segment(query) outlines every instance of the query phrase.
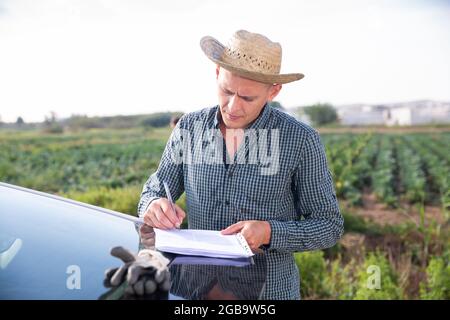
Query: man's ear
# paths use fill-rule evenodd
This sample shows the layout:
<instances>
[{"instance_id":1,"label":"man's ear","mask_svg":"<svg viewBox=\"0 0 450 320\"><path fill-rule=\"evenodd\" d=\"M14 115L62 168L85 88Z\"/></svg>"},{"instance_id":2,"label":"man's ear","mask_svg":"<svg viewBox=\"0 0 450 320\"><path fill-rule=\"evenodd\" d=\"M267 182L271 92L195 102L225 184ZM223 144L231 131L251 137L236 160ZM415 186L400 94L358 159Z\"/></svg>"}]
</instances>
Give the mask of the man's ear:
<instances>
[{"instance_id":1,"label":"man's ear","mask_svg":"<svg viewBox=\"0 0 450 320\"><path fill-rule=\"evenodd\" d=\"M270 90L269 93L268 101L271 101L278 95L282 88L282 85L280 84L273 84L269 90Z\"/></svg>"},{"instance_id":2,"label":"man's ear","mask_svg":"<svg viewBox=\"0 0 450 320\"><path fill-rule=\"evenodd\" d=\"M220 72L220 66L218 65L216 65L216 78L217 80Z\"/></svg>"}]
</instances>

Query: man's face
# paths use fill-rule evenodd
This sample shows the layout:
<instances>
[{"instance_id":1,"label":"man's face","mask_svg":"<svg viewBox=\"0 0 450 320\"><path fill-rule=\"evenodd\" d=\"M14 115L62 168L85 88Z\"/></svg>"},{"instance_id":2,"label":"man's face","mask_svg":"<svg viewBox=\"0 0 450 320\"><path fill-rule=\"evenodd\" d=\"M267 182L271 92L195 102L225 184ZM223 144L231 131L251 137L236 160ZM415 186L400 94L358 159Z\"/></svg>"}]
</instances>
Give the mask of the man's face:
<instances>
[{"instance_id":1,"label":"man's face","mask_svg":"<svg viewBox=\"0 0 450 320\"><path fill-rule=\"evenodd\" d=\"M218 89L218 94L221 116L225 126L231 129L244 129L258 117L266 102L273 100L281 89L281 85L277 85L265 84L238 76L225 69L218 66L216 70Z\"/></svg>"}]
</instances>

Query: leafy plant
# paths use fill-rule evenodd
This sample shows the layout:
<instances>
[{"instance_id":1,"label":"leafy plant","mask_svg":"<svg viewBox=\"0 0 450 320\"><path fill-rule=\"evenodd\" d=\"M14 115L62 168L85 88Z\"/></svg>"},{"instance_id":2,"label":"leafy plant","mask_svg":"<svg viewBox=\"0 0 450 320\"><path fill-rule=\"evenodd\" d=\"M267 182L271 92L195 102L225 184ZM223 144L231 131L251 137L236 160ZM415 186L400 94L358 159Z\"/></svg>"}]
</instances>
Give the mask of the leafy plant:
<instances>
[{"instance_id":1,"label":"leafy plant","mask_svg":"<svg viewBox=\"0 0 450 320\"><path fill-rule=\"evenodd\" d=\"M397 284L397 280L394 272L385 256L379 252L371 252L367 256L363 265L357 272L358 282L358 288L355 295L355 300L385 300L402 299L402 293ZM379 287L375 284L371 283L372 279L376 280L377 274L379 270Z\"/></svg>"},{"instance_id":2,"label":"leafy plant","mask_svg":"<svg viewBox=\"0 0 450 320\"><path fill-rule=\"evenodd\" d=\"M295 260L300 272L301 286L300 284L301 292L302 297L322 297L327 295L326 287L324 279L326 278L327 272L327 265L322 251L311 251L307 252L295 253Z\"/></svg>"},{"instance_id":3,"label":"leafy plant","mask_svg":"<svg viewBox=\"0 0 450 320\"><path fill-rule=\"evenodd\" d=\"M430 259L430 260L428 265L426 269L426 282L420 284L420 298L426 300L446 300L450 299L450 264L444 258L440 257L434 257Z\"/></svg>"}]
</instances>

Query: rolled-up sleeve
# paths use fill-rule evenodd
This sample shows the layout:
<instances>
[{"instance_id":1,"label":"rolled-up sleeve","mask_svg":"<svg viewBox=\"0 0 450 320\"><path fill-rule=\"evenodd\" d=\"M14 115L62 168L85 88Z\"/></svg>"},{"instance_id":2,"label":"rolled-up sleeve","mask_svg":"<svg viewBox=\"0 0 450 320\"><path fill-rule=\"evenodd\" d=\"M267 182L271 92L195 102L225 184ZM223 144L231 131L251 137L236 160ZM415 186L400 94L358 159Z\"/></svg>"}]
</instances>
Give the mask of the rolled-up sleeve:
<instances>
[{"instance_id":1,"label":"rolled-up sleeve","mask_svg":"<svg viewBox=\"0 0 450 320\"><path fill-rule=\"evenodd\" d=\"M344 229L344 221L340 211L333 184L332 176L328 167L325 150L318 133L314 131L307 137L302 149L300 163L293 176L292 187L298 219L294 221L281 221L275 220L269 221L271 228L271 240L268 249L274 249L294 252L324 249L333 246L342 236Z\"/></svg>"},{"instance_id":2,"label":"rolled-up sleeve","mask_svg":"<svg viewBox=\"0 0 450 320\"><path fill-rule=\"evenodd\" d=\"M151 202L156 199L163 197L167 197L164 187L163 182L166 181L172 194L173 200L176 201L184 191L183 170L183 135L182 122L183 118L181 118L174 129L166 145L157 171L150 176L144 185L140 196L140 200L138 206L138 216L142 218Z\"/></svg>"}]
</instances>

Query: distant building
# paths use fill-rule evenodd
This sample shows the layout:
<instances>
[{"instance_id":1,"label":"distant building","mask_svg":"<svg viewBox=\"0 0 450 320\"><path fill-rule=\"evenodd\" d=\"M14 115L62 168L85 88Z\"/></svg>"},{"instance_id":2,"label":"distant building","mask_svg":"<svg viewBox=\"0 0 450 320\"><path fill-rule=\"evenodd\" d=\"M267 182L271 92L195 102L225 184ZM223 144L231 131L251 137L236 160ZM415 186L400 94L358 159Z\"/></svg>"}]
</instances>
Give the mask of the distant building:
<instances>
[{"instance_id":1,"label":"distant building","mask_svg":"<svg viewBox=\"0 0 450 320\"><path fill-rule=\"evenodd\" d=\"M431 101L418 101L416 102L394 105L391 109L387 110L386 117L386 125L417 125L435 123L450 123L450 103L446 103Z\"/></svg>"},{"instance_id":2,"label":"distant building","mask_svg":"<svg viewBox=\"0 0 450 320\"><path fill-rule=\"evenodd\" d=\"M290 108L283 111L293 117L299 121L309 125L312 125L312 122L309 116L303 112L302 112L300 108Z\"/></svg>"},{"instance_id":3,"label":"distant building","mask_svg":"<svg viewBox=\"0 0 450 320\"><path fill-rule=\"evenodd\" d=\"M381 125L385 124L385 120L384 115L385 108L382 106L360 105L352 105L345 107L337 108L338 119L339 119L341 124L346 125Z\"/></svg>"},{"instance_id":4,"label":"distant building","mask_svg":"<svg viewBox=\"0 0 450 320\"><path fill-rule=\"evenodd\" d=\"M345 125L386 125L391 126L395 125L404 126L437 123L450 123L450 102L440 102L428 100L417 101L391 104L375 105L356 104L340 106L336 107L340 122Z\"/></svg>"}]
</instances>

